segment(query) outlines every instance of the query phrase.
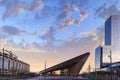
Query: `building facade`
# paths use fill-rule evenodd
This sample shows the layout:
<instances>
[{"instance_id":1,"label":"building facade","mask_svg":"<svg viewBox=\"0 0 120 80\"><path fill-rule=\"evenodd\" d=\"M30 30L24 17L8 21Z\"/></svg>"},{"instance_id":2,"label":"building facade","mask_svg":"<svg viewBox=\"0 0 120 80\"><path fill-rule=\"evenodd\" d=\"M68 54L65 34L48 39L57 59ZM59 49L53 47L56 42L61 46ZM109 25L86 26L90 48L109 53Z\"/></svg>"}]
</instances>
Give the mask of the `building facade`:
<instances>
[{"instance_id":1,"label":"building facade","mask_svg":"<svg viewBox=\"0 0 120 80\"><path fill-rule=\"evenodd\" d=\"M105 45L110 45L111 47L112 58L112 62L116 62L120 61L120 59L118 55L120 55L120 16L116 15L112 16L105 22ZM109 55L109 52L108 53Z\"/></svg>"},{"instance_id":2,"label":"building facade","mask_svg":"<svg viewBox=\"0 0 120 80\"><path fill-rule=\"evenodd\" d=\"M87 52L83 54L68 60L53 66L46 69L45 67L45 70L40 71L39 74L42 75L46 76L47 75L54 75L69 76L78 76L79 74L79 73L83 67L90 54L91 53ZM54 73L58 71L59 71L61 72L59 73Z\"/></svg>"},{"instance_id":3,"label":"building facade","mask_svg":"<svg viewBox=\"0 0 120 80\"><path fill-rule=\"evenodd\" d=\"M96 55L95 53L95 65L96 69L99 69L102 65L102 46L100 46L96 48L95 51Z\"/></svg>"},{"instance_id":4,"label":"building facade","mask_svg":"<svg viewBox=\"0 0 120 80\"><path fill-rule=\"evenodd\" d=\"M117 63L119 63L120 61L120 56L119 58L120 52L120 16L116 15L114 15L110 17L105 23L105 45L97 47L95 51L95 67L97 68L101 68L110 66L111 62L112 64Z\"/></svg>"},{"instance_id":5,"label":"building facade","mask_svg":"<svg viewBox=\"0 0 120 80\"><path fill-rule=\"evenodd\" d=\"M3 49L0 53L0 75L9 75L14 73L19 74L25 73L29 73L30 65L20 60L18 60L17 56L16 56L10 52L8 52L8 51Z\"/></svg>"}]
</instances>

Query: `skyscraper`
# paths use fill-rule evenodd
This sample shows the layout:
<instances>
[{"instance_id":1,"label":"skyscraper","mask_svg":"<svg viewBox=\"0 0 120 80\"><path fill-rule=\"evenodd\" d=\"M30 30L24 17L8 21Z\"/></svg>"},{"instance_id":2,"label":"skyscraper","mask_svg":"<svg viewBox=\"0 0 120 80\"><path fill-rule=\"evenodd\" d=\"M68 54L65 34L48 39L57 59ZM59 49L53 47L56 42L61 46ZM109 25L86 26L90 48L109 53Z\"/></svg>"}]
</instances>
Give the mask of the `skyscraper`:
<instances>
[{"instance_id":1,"label":"skyscraper","mask_svg":"<svg viewBox=\"0 0 120 80\"><path fill-rule=\"evenodd\" d=\"M105 45L115 45L113 46L117 45L115 46L120 46L120 16L116 15L112 16L105 22Z\"/></svg>"},{"instance_id":2,"label":"skyscraper","mask_svg":"<svg viewBox=\"0 0 120 80\"><path fill-rule=\"evenodd\" d=\"M114 15L110 17L105 23L105 44L106 45L102 46L101 45L102 51L101 50L97 50L101 48L96 48L95 53L95 59L97 59L95 60L100 59L99 61L102 61L102 65L101 64L101 62L99 62L101 66L100 67L103 67L106 66L107 63L109 66L110 61L110 57L107 57L111 54L112 63L115 64L113 63L120 62L120 16L118 15ZM94 65L97 67L99 67L100 66L97 66L98 64L97 61L94 63L97 63L97 64ZM101 55L99 56L98 56L96 55ZM99 57L101 56L102 56L103 57Z\"/></svg>"},{"instance_id":3,"label":"skyscraper","mask_svg":"<svg viewBox=\"0 0 120 80\"><path fill-rule=\"evenodd\" d=\"M114 15L110 17L105 23L105 45L110 45L111 46L112 60L113 62L117 62L120 61L120 56L119 58L120 52L120 16L116 15Z\"/></svg>"}]
</instances>

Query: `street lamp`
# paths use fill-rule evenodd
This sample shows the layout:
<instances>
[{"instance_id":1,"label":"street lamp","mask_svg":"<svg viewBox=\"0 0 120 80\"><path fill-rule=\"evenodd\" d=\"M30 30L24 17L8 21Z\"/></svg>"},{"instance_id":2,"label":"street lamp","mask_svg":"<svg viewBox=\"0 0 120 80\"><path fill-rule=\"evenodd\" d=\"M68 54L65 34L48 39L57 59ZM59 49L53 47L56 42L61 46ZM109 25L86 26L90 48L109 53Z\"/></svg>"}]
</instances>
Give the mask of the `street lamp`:
<instances>
[{"instance_id":1,"label":"street lamp","mask_svg":"<svg viewBox=\"0 0 120 80\"><path fill-rule=\"evenodd\" d=\"M111 80L112 80L112 54L110 50L110 55L107 56L110 58L110 64L111 76Z\"/></svg>"},{"instance_id":2,"label":"street lamp","mask_svg":"<svg viewBox=\"0 0 120 80\"><path fill-rule=\"evenodd\" d=\"M44 75L45 79L46 80L46 59L45 61L45 71Z\"/></svg>"},{"instance_id":3,"label":"street lamp","mask_svg":"<svg viewBox=\"0 0 120 80\"><path fill-rule=\"evenodd\" d=\"M3 47L2 58L2 73L4 77L4 49Z\"/></svg>"}]
</instances>

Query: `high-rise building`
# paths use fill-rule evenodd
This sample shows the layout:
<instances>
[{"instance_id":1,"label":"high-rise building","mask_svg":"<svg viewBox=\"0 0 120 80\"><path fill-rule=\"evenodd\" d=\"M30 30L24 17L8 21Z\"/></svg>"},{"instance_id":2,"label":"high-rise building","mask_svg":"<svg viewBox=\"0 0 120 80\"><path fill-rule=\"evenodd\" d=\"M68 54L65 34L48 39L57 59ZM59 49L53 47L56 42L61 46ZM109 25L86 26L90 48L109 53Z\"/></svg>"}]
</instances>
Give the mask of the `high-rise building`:
<instances>
[{"instance_id":1,"label":"high-rise building","mask_svg":"<svg viewBox=\"0 0 120 80\"><path fill-rule=\"evenodd\" d=\"M120 57L117 55L120 55L120 16L116 15L114 15L110 17L105 23L105 45L110 45L111 47L112 61L112 62L116 62L120 61ZM110 54L110 52L107 53Z\"/></svg>"},{"instance_id":2,"label":"high-rise building","mask_svg":"<svg viewBox=\"0 0 120 80\"><path fill-rule=\"evenodd\" d=\"M120 16L116 15L112 16L105 22L105 45L109 45L118 46L116 45L120 46Z\"/></svg>"},{"instance_id":3,"label":"high-rise building","mask_svg":"<svg viewBox=\"0 0 120 80\"><path fill-rule=\"evenodd\" d=\"M110 59L110 57L113 64L117 62L118 64L120 61L120 56L119 58L120 52L120 16L118 15L114 15L110 17L105 23L105 45L103 46L98 46L100 47L96 48L95 53L95 64L96 68L101 68L109 65L110 63L111 65ZM98 61L96 60L99 59Z\"/></svg>"}]
</instances>

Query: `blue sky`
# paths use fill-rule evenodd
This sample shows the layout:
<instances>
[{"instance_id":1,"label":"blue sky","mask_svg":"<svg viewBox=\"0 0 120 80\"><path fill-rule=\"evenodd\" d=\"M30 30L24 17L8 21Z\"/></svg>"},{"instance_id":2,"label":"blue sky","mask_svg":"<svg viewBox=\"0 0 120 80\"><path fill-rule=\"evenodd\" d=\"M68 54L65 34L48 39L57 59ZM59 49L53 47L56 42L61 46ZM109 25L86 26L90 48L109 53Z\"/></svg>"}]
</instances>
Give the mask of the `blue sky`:
<instances>
[{"instance_id":1,"label":"blue sky","mask_svg":"<svg viewBox=\"0 0 120 80\"><path fill-rule=\"evenodd\" d=\"M3 47L8 50L10 50L15 54L22 60L29 63L31 66L31 71L39 71L43 69L44 69L44 62L46 59L47 63L47 67L49 67L53 65L63 61L79 55L89 51L91 54L85 66L86 68L89 62L93 67L94 69L94 50L98 45L102 45L104 42L104 22L112 15L119 15L120 13L120 1L118 0L65 0L0 0L0 48L2 49ZM85 71L85 67L83 71Z\"/></svg>"}]
</instances>

